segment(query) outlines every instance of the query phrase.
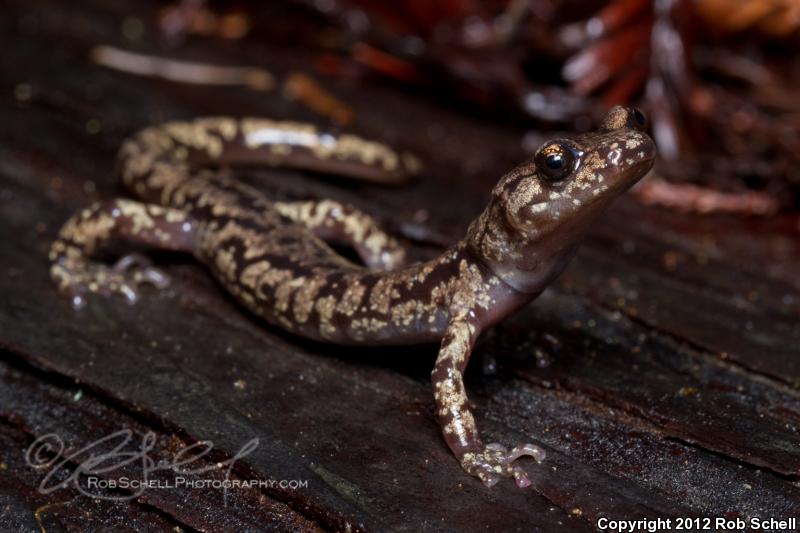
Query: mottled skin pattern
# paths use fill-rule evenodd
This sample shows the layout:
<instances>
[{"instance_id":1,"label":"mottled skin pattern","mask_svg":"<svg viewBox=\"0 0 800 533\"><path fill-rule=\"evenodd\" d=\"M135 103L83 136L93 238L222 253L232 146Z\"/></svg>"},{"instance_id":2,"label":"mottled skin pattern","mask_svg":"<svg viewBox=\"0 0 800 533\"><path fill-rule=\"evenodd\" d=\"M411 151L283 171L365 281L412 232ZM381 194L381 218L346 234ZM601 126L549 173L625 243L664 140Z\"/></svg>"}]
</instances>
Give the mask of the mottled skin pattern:
<instances>
[{"instance_id":1,"label":"mottled skin pattern","mask_svg":"<svg viewBox=\"0 0 800 533\"><path fill-rule=\"evenodd\" d=\"M133 302L138 283L166 284L166 278L139 256L127 257L110 267L91 260L118 239L152 247L188 252L207 265L222 285L243 305L268 322L310 339L353 345L409 344L441 341L441 349L432 373L437 414L446 441L464 469L491 487L502 477L514 477L520 487L531 484L524 470L513 462L525 454L542 461L545 452L530 443L509 450L498 444L483 445L464 390L463 373L477 337L484 330L536 297L563 269L585 231L610 202L650 170L656 149L643 131L644 119L639 111L618 107L611 110L597 132L546 143L533 159L511 170L496 186L487 209L471 224L466 237L433 261L402 267L404 252L368 215L334 201L272 203L257 191L212 169L219 165L279 164L354 176L377 181L399 181L418 167L416 161L387 147L352 136L325 136L308 125L253 119L214 118L149 127L124 143L119 157L123 184L142 201L118 200L92 206L68 221L51 249L52 277L77 306L84 305L86 292L121 293ZM369 268L357 265L335 253L322 239L351 245Z\"/></svg>"}]
</instances>

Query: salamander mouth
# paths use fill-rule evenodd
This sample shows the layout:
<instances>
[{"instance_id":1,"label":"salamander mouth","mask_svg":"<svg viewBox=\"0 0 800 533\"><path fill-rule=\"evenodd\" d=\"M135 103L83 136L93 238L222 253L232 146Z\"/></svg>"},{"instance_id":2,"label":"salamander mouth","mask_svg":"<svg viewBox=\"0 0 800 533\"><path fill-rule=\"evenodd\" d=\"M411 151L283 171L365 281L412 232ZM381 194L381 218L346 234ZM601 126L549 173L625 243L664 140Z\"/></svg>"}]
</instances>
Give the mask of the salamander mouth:
<instances>
[{"instance_id":1,"label":"salamander mouth","mask_svg":"<svg viewBox=\"0 0 800 533\"><path fill-rule=\"evenodd\" d=\"M613 179L613 188L621 191L632 186L647 174L653 166L656 156L656 146L650 137L645 134L637 132L633 134L629 134L610 144L606 154L606 158L611 167L616 169L617 176Z\"/></svg>"},{"instance_id":2,"label":"salamander mouth","mask_svg":"<svg viewBox=\"0 0 800 533\"><path fill-rule=\"evenodd\" d=\"M648 137L647 142L643 143L642 151L643 155L636 154L634 161L625 172L627 175L624 181L629 182L626 186L631 186L645 176L652 168L654 164L656 156L656 148L654 143Z\"/></svg>"}]
</instances>

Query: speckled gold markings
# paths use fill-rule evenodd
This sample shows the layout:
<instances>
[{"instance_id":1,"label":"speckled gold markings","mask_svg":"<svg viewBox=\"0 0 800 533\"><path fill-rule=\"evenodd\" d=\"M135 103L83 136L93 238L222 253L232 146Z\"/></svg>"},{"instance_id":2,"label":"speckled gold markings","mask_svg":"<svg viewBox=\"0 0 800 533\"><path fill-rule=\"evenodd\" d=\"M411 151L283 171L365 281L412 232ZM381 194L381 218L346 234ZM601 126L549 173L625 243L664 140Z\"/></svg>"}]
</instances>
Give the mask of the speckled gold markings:
<instances>
[{"instance_id":1,"label":"speckled gold markings","mask_svg":"<svg viewBox=\"0 0 800 533\"><path fill-rule=\"evenodd\" d=\"M508 449L498 444L483 444L464 388L463 373L479 333L536 297L563 269L581 237L610 201L646 173L655 154L652 142L639 128L632 110L614 107L598 132L552 142L542 148L558 154L575 154L575 165L560 175L549 168L546 180L533 162L523 163L500 180L486 209L470 226L464 239L432 261L406 265L404 249L371 216L339 201L323 200L272 203L255 189L228 177L216 168L241 164L283 165L392 183L419 168L416 159L377 142L350 135L330 135L308 124L264 119L208 118L149 127L126 141L118 154L122 182L140 201L122 199L93 205L72 217L62 229L50 252L52 278L77 306L85 305L87 293L120 294L135 302L138 284L148 283L163 288L168 279L140 256L125 256L111 267L96 261L114 241L124 240L143 246L192 253L242 305L271 324L312 339L345 344L407 344L441 341L441 348L432 373L436 414L446 441L465 471L491 486L503 477L512 477L521 488L532 483L516 459L527 455L541 462L545 451L530 443ZM352 247L363 265L336 253L328 243Z\"/></svg>"},{"instance_id":2,"label":"speckled gold markings","mask_svg":"<svg viewBox=\"0 0 800 533\"><path fill-rule=\"evenodd\" d=\"M352 245L367 267L383 270L391 270L401 265L405 259L405 251L394 238L387 234L373 218L349 205L330 200L317 201L277 202L274 207L278 213L305 226L322 239Z\"/></svg>"}]
</instances>

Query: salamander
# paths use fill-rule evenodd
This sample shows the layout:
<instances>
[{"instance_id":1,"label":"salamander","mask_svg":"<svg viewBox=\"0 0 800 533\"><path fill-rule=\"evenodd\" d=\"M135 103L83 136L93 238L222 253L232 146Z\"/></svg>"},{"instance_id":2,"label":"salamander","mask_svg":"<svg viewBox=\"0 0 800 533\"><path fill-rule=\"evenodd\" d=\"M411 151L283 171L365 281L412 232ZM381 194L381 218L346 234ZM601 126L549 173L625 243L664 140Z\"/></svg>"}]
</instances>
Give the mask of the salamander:
<instances>
[{"instance_id":1,"label":"salamander","mask_svg":"<svg viewBox=\"0 0 800 533\"><path fill-rule=\"evenodd\" d=\"M382 144L351 135L328 135L309 125L263 119L207 118L148 127L123 143L118 159L122 183L139 200L119 199L94 204L67 220L50 251L52 280L79 306L86 304L87 293L120 294L135 302L140 284L164 285L167 277L139 256L125 256L114 265L99 261L111 241L192 253L240 304L271 324L313 340L349 345L404 345L440 342L440 350L432 371L435 412L445 441L465 471L492 487L501 477L513 477L520 488L532 483L517 458L544 459L544 451L533 443L507 447L494 443L483 444L465 390L463 374L478 335L539 295L567 264L583 236L609 204L648 172L655 157L655 144L645 132L646 120L639 110L617 106L608 112L597 131L548 141L531 158L506 173L493 189L488 205L468 228L465 237L431 261L406 265L403 247L368 214L333 200L273 202L255 189L217 170L228 165L281 165L379 180L399 179L417 170L417 160ZM364 264L346 259L329 245L334 242L351 246Z\"/></svg>"}]
</instances>

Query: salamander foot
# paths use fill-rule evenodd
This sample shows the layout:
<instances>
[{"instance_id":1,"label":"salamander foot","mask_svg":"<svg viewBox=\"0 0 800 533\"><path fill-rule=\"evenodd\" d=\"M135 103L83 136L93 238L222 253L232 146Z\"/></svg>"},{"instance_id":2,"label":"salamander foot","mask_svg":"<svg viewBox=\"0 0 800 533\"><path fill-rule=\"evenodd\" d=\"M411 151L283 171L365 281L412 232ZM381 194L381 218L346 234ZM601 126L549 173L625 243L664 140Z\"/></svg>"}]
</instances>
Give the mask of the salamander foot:
<instances>
[{"instance_id":1,"label":"salamander foot","mask_svg":"<svg viewBox=\"0 0 800 533\"><path fill-rule=\"evenodd\" d=\"M518 487L523 488L530 486L531 482L525 470L520 466L513 465L514 461L523 456L529 456L538 462L544 461L545 455L544 450L532 444L525 444L519 445L509 450L504 446L497 443L490 443L485 446L482 451L465 453L461 460L462 466L466 472L479 478L488 487L492 487L503 477L513 477Z\"/></svg>"},{"instance_id":2,"label":"salamander foot","mask_svg":"<svg viewBox=\"0 0 800 533\"><path fill-rule=\"evenodd\" d=\"M113 266L109 266L89 261L63 261L54 264L52 268L52 276L58 280L60 289L69 297L74 308L81 309L85 307L87 302L86 297L88 293L108 295L117 293L123 295L130 304L134 304L138 299L138 289L140 285L148 284L160 289L166 288L169 284L169 277L160 270L152 266L148 259L138 254L133 254L122 257Z\"/></svg>"}]
</instances>

